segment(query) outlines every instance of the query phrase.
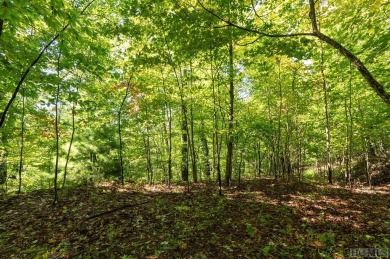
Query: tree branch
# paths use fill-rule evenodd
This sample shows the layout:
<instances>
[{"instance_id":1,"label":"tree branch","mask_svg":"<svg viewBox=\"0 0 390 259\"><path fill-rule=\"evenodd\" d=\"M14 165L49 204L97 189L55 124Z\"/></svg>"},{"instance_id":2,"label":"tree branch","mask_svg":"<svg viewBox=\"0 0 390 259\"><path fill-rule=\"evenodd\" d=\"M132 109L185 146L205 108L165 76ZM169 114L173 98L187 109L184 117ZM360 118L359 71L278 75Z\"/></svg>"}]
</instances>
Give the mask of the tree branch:
<instances>
[{"instance_id":1,"label":"tree branch","mask_svg":"<svg viewBox=\"0 0 390 259\"><path fill-rule=\"evenodd\" d=\"M1 36L3 31L4 25L4 20L0 18L0 38ZM3 9L2 7L3 11L2 9L2 15L6 16L5 15L5 11L7 6L7 4L5 0L3 0L2 5Z\"/></svg>"},{"instance_id":2,"label":"tree branch","mask_svg":"<svg viewBox=\"0 0 390 259\"><path fill-rule=\"evenodd\" d=\"M360 73L363 76L370 86L384 102L390 105L390 95L378 81L374 77L371 73L365 66L362 61L347 49L339 43L326 35L325 35L320 32L315 33L316 37L325 42L329 45L336 49L354 65Z\"/></svg>"},{"instance_id":3,"label":"tree branch","mask_svg":"<svg viewBox=\"0 0 390 259\"><path fill-rule=\"evenodd\" d=\"M198 2L204 10L228 25L249 32L257 34L262 36L274 38L281 38L303 36L310 36L315 37L326 43L335 49L336 49L354 65L370 86L384 102L390 106L390 95L385 89L374 77L371 73L364 65L362 61L351 52L342 45L333 39L326 35L320 32L318 27L315 9L315 4L314 0L309 0L309 4L310 8L309 16L311 21L313 32L309 33L282 34L270 34L260 31L240 26L222 18L211 10L205 7L200 0L197 0Z\"/></svg>"},{"instance_id":4,"label":"tree branch","mask_svg":"<svg viewBox=\"0 0 390 259\"><path fill-rule=\"evenodd\" d=\"M252 1L254 0L251 0L252 9L253 9L255 15L263 22L264 22L263 18L257 13L254 2ZM257 3L256 4L257 6Z\"/></svg>"},{"instance_id":5,"label":"tree branch","mask_svg":"<svg viewBox=\"0 0 390 259\"><path fill-rule=\"evenodd\" d=\"M370 86L384 102L390 105L390 95L378 81L374 77L371 73L365 66L361 60L342 45L333 39L326 35L321 32L318 26L317 21L315 9L315 4L314 0L309 0L310 11L309 14L313 30L313 34L318 38L337 50L353 64L368 83Z\"/></svg>"},{"instance_id":6,"label":"tree branch","mask_svg":"<svg viewBox=\"0 0 390 259\"><path fill-rule=\"evenodd\" d=\"M236 45L241 46L247 46L252 44L258 41L261 37L262 36L258 36L257 38L251 41L246 43L241 43L243 44L236 42L235 43Z\"/></svg>"},{"instance_id":7,"label":"tree branch","mask_svg":"<svg viewBox=\"0 0 390 259\"><path fill-rule=\"evenodd\" d=\"M0 123L0 128L2 128L4 124L6 117L7 114L9 110L19 91L21 86L25 80L30 71L39 61L43 55L46 51L69 26L71 22L68 22L49 42L45 45L36 58L35 58L24 72L21 77L13 93L4 110L1 114ZM86 5L80 13L82 16L87 9L95 0L92 0Z\"/></svg>"},{"instance_id":8,"label":"tree branch","mask_svg":"<svg viewBox=\"0 0 390 259\"><path fill-rule=\"evenodd\" d=\"M139 206L150 202L151 201L148 201L137 204L128 204L114 209L97 214L93 215L89 217L88 217L81 222L81 224L89 220L106 215L114 212L128 208Z\"/></svg>"},{"instance_id":9,"label":"tree branch","mask_svg":"<svg viewBox=\"0 0 390 259\"><path fill-rule=\"evenodd\" d=\"M309 15L311 21L312 27L312 29L314 33L319 32L318 25L317 26L317 21L315 9L315 5L314 0L309 0L309 4L310 8Z\"/></svg>"},{"instance_id":10,"label":"tree branch","mask_svg":"<svg viewBox=\"0 0 390 259\"><path fill-rule=\"evenodd\" d=\"M220 20L221 21L229 25L230 26L252 33L258 34L266 37L279 38L291 37L304 36L316 36L312 33L301 33L281 34L271 34L265 33L261 31L241 26L231 22L231 21L223 19L223 18L211 10L205 7L200 0L197 0L198 2L204 10Z\"/></svg>"}]
</instances>

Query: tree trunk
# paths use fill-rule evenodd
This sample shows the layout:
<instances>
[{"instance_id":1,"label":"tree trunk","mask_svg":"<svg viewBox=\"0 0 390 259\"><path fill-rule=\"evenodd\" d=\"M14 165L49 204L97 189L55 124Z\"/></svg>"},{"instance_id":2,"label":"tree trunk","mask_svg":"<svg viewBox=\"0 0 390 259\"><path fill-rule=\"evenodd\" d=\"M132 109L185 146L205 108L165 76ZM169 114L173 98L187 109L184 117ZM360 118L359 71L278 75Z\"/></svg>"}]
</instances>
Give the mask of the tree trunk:
<instances>
[{"instance_id":1,"label":"tree trunk","mask_svg":"<svg viewBox=\"0 0 390 259\"><path fill-rule=\"evenodd\" d=\"M331 139L329 125L329 116L328 109L327 92L327 88L326 83L324 78L323 84L324 98L324 105L325 121L325 125L326 145L326 160L328 183L332 184L333 181L332 176L331 154Z\"/></svg>"},{"instance_id":2,"label":"tree trunk","mask_svg":"<svg viewBox=\"0 0 390 259\"><path fill-rule=\"evenodd\" d=\"M191 101L190 108L190 148L191 152L192 170L193 180L196 184L198 181L197 164L196 153L194 135L194 125L193 106ZM192 64L190 61L190 88L191 92L193 90L193 86L192 73L193 73L192 68Z\"/></svg>"},{"instance_id":3,"label":"tree trunk","mask_svg":"<svg viewBox=\"0 0 390 259\"><path fill-rule=\"evenodd\" d=\"M174 61L170 53L168 57L169 58L169 62L173 70L175 77L177 86L179 90L181 106L181 128L182 132L181 136L182 138L181 153L182 158L181 165L181 176L182 180L187 182L187 190L189 193L189 188L188 165L188 131L187 114L187 110L184 98L184 88L182 78L182 76L179 77L177 69ZM164 23L161 21L161 25L164 32L164 41L169 53L170 49L169 43L166 38L165 33ZM181 67L180 68L180 72L182 72Z\"/></svg>"},{"instance_id":4,"label":"tree trunk","mask_svg":"<svg viewBox=\"0 0 390 259\"><path fill-rule=\"evenodd\" d=\"M255 176L260 176L261 172L262 161L261 152L261 143L260 141L256 141L254 145L255 161Z\"/></svg>"},{"instance_id":5,"label":"tree trunk","mask_svg":"<svg viewBox=\"0 0 390 259\"><path fill-rule=\"evenodd\" d=\"M168 125L169 130L168 145L168 186L170 189L170 182L172 178L172 111L170 107L168 109L169 114Z\"/></svg>"},{"instance_id":6,"label":"tree trunk","mask_svg":"<svg viewBox=\"0 0 390 259\"><path fill-rule=\"evenodd\" d=\"M322 81L322 86L324 102L323 104L324 106L325 126L326 148L326 167L327 173L328 183L331 184L333 183L332 172L331 151L331 139L329 123L329 111L328 104L327 83L325 74L324 69L324 49L321 42L320 52L321 50L320 56L321 62L320 66Z\"/></svg>"},{"instance_id":7,"label":"tree trunk","mask_svg":"<svg viewBox=\"0 0 390 259\"><path fill-rule=\"evenodd\" d=\"M367 136L365 139L365 160L366 178L367 182L370 187L371 187L372 184L371 179L370 165L369 154L370 153L369 150L370 149L369 145L369 139Z\"/></svg>"},{"instance_id":8,"label":"tree trunk","mask_svg":"<svg viewBox=\"0 0 390 259\"><path fill-rule=\"evenodd\" d=\"M237 185L239 186L241 182L242 169L243 159L243 151L241 151L240 154L238 165L238 181Z\"/></svg>"},{"instance_id":9,"label":"tree trunk","mask_svg":"<svg viewBox=\"0 0 390 259\"><path fill-rule=\"evenodd\" d=\"M19 168L18 172L19 176L19 186L18 191L19 195L21 193L22 181L23 161L24 141L25 125L25 101L26 97L25 96L24 89L22 89L22 110L21 129L21 142L20 149L19 164Z\"/></svg>"},{"instance_id":10,"label":"tree trunk","mask_svg":"<svg viewBox=\"0 0 390 259\"><path fill-rule=\"evenodd\" d=\"M210 64L211 78L211 83L213 99L213 117L214 131L212 137L213 156L212 171L212 175L213 179L215 177L215 173L217 170L217 150L218 140L217 135L218 137L217 131L216 129L218 125L217 118L216 99L215 86L214 70L213 66L212 51L210 51L211 60Z\"/></svg>"},{"instance_id":11,"label":"tree trunk","mask_svg":"<svg viewBox=\"0 0 390 259\"><path fill-rule=\"evenodd\" d=\"M228 129L227 140L227 148L226 167L225 182L227 186L231 186L232 173L233 151L233 134L234 112L234 78L233 55L233 44L232 40L230 40L229 45L229 106L230 104L229 111Z\"/></svg>"},{"instance_id":12,"label":"tree trunk","mask_svg":"<svg viewBox=\"0 0 390 259\"><path fill-rule=\"evenodd\" d=\"M185 102L182 102L181 109L181 114L182 118L181 127L182 134L181 135L182 140L181 153L182 160L181 167L181 176L182 180L187 182L189 181L189 177L188 172L189 174L188 165L189 164L188 157L188 139L187 128L188 130L187 124L187 120L186 116L187 112L187 109L184 103Z\"/></svg>"},{"instance_id":13,"label":"tree trunk","mask_svg":"<svg viewBox=\"0 0 390 259\"><path fill-rule=\"evenodd\" d=\"M209 159L209 150L206 136L205 135L203 131L201 134L201 139L203 154L203 161L205 169L205 174L208 179L210 178L210 173L211 171Z\"/></svg>"},{"instance_id":14,"label":"tree trunk","mask_svg":"<svg viewBox=\"0 0 390 259\"><path fill-rule=\"evenodd\" d=\"M149 131L147 128L146 136L144 136L144 141L145 155L147 168L148 184L153 184L153 170L151 158L150 147L150 140Z\"/></svg>"},{"instance_id":15,"label":"tree trunk","mask_svg":"<svg viewBox=\"0 0 390 259\"><path fill-rule=\"evenodd\" d=\"M2 17L5 17L7 6L7 2L4 0L2 2L2 12L1 10ZM4 21L1 17L0 20L0 38L2 34L2 33L4 29Z\"/></svg>"},{"instance_id":16,"label":"tree trunk","mask_svg":"<svg viewBox=\"0 0 390 259\"><path fill-rule=\"evenodd\" d=\"M343 154L343 164L345 164L345 175L344 173L345 179L345 184L351 184L350 164L351 159L350 148L350 137L349 133L350 129L349 120L348 110L347 99L346 97L344 101L345 117L346 128L345 132L346 134L345 141L345 145Z\"/></svg>"},{"instance_id":17,"label":"tree trunk","mask_svg":"<svg viewBox=\"0 0 390 259\"><path fill-rule=\"evenodd\" d=\"M123 145L122 136L121 119L122 111L127 98L128 98L128 96L130 88L130 80L126 85L126 90L125 95L122 100L121 104L119 108L118 115L118 132L119 144L119 148L120 168L120 173L122 187L124 184L124 173L123 154Z\"/></svg>"},{"instance_id":18,"label":"tree trunk","mask_svg":"<svg viewBox=\"0 0 390 259\"><path fill-rule=\"evenodd\" d=\"M282 173L282 177L284 180L284 160L282 155L281 146L281 119L282 115L283 97L282 91L281 72L281 62L280 58L277 59L278 69L278 85L279 93L278 91L279 97L279 104L278 121L277 142L276 150L277 168L277 172L280 176L281 171Z\"/></svg>"},{"instance_id":19,"label":"tree trunk","mask_svg":"<svg viewBox=\"0 0 390 259\"><path fill-rule=\"evenodd\" d=\"M302 180L302 176L303 176L302 172L303 172L302 164L301 160L302 162L302 142L301 138L299 138L298 143L298 156L297 163L298 177L299 181Z\"/></svg>"},{"instance_id":20,"label":"tree trunk","mask_svg":"<svg viewBox=\"0 0 390 259\"><path fill-rule=\"evenodd\" d=\"M348 179L349 183L350 183L352 175L352 162L353 142L353 125L352 106L352 67L350 63L350 69L349 88L349 105L348 109L349 113L349 150L348 154L349 154L348 160L349 159L348 169L349 175Z\"/></svg>"},{"instance_id":21,"label":"tree trunk","mask_svg":"<svg viewBox=\"0 0 390 259\"><path fill-rule=\"evenodd\" d=\"M0 137L0 178L0 184L5 184L7 181L7 156L6 141L7 141L5 133L0 131L1 136Z\"/></svg>"},{"instance_id":22,"label":"tree trunk","mask_svg":"<svg viewBox=\"0 0 390 259\"><path fill-rule=\"evenodd\" d=\"M168 158L167 162L168 166L167 179L166 179L168 187L170 190L170 186L172 177L172 110L168 102L167 98L169 94L166 89L165 80L162 68L161 70L162 81L162 85L164 93L164 100L165 104L164 106L166 121L168 121L164 123L164 135L169 137L165 137L165 144L167 148ZM167 128L167 122L168 124L168 130Z\"/></svg>"},{"instance_id":23,"label":"tree trunk","mask_svg":"<svg viewBox=\"0 0 390 259\"><path fill-rule=\"evenodd\" d=\"M213 162L214 160L213 167L213 175L215 170L217 173L217 178L219 189L219 194L221 197L222 193L222 180L220 166L220 158L222 141L222 137L223 136L219 137L218 128L217 104L217 97L215 87L215 81L213 69L213 61L211 61L212 84L213 104L213 119L214 125L213 142L213 149L214 147L213 154Z\"/></svg>"},{"instance_id":24,"label":"tree trunk","mask_svg":"<svg viewBox=\"0 0 390 259\"><path fill-rule=\"evenodd\" d=\"M59 51L57 63L57 76L59 81L58 81L56 90L55 105L55 125L56 145L56 150L55 165L54 186L54 196L53 205L54 205L58 202L57 183L57 182L59 170L59 110L60 88L60 69L61 51Z\"/></svg>"},{"instance_id":25,"label":"tree trunk","mask_svg":"<svg viewBox=\"0 0 390 259\"><path fill-rule=\"evenodd\" d=\"M153 170L151 158L150 145L150 133L149 126L147 123L146 128L146 136L144 136L144 140L145 156L147 164L147 170L148 180L148 184L153 184ZM146 112L146 118L148 118L148 107L145 108Z\"/></svg>"},{"instance_id":26,"label":"tree trunk","mask_svg":"<svg viewBox=\"0 0 390 259\"><path fill-rule=\"evenodd\" d=\"M288 115L288 109L287 111L287 115L286 130L284 154L285 160L284 158L285 164L285 170L287 174L287 179L290 180L291 178L292 171L291 164L290 144L291 134L292 134L289 122Z\"/></svg>"},{"instance_id":27,"label":"tree trunk","mask_svg":"<svg viewBox=\"0 0 390 259\"><path fill-rule=\"evenodd\" d=\"M166 182L168 186L169 189L172 177L172 119L171 110L166 101L165 106L165 115L168 122L168 130L165 122L163 127L165 138L164 136L165 142L165 144L167 148L168 157L167 164L168 166L167 171Z\"/></svg>"},{"instance_id":28,"label":"tree trunk","mask_svg":"<svg viewBox=\"0 0 390 259\"><path fill-rule=\"evenodd\" d=\"M73 143L75 131L75 101L73 101L72 106L72 131L69 146L67 153L65 165L64 170L64 176L62 186L62 188L64 188L66 180L67 174L67 170L70 157L71 150Z\"/></svg>"},{"instance_id":29,"label":"tree trunk","mask_svg":"<svg viewBox=\"0 0 390 259\"><path fill-rule=\"evenodd\" d=\"M365 164L365 169L366 181L371 187L371 175L370 156L375 157L375 152L374 152L370 138L369 132L367 132L368 127L364 113L364 112L361 108L359 101L357 105L359 113L361 117L359 119L362 123L363 127L362 138L363 147Z\"/></svg>"}]
</instances>

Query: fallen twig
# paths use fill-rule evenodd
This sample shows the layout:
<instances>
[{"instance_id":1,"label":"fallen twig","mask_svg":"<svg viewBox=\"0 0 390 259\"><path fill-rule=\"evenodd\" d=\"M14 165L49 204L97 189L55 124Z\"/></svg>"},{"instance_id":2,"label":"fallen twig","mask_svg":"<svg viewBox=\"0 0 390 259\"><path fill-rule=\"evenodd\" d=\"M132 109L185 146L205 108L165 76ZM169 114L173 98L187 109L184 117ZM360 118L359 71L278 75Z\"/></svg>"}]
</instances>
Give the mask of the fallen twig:
<instances>
[{"instance_id":1,"label":"fallen twig","mask_svg":"<svg viewBox=\"0 0 390 259\"><path fill-rule=\"evenodd\" d=\"M142 205L143 205L150 202L151 201L148 201L144 202L136 204L128 204L114 209L97 214L93 215L89 217L88 217L81 222L81 224L89 220L106 215L114 212L128 208L135 207Z\"/></svg>"}]
</instances>

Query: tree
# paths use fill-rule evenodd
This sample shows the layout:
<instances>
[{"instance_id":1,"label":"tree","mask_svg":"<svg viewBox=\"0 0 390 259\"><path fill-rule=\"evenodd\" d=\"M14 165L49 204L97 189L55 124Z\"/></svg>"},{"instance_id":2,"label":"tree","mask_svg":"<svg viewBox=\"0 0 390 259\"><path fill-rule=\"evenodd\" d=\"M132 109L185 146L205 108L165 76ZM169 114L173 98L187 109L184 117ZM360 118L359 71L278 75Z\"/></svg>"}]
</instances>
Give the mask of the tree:
<instances>
[{"instance_id":1,"label":"tree","mask_svg":"<svg viewBox=\"0 0 390 259\"><path fill-rule=\"evenodd\" d=\"M390 94L386 90L383 85L380 84L372 74L365 66L362 61L351 52L347 49L341 44L328 36L320 32L317 23L316 11L315 4L314 0L309 0L309 4L310 8L309 15L312 27L312 32L300 32L296 33L280 34L270 34L259 30L241 26L237 24L232 22L228 19L226 20L203 5L200 0L197 1L202 7L206 11L228 25L239 29L248 32L257 34L261 37L281 38L300 37L315 37L331 46L335 49L339 51L341 55L345 57L354 65L370 86L384 102L390 105ZM258 18L260 17L254 7L254 12Z\"/></svg>"},{"instance_id":2,"label":"tree","mask_svg":"<svg viewBox=\"0 0 390 259\"><path fill-rule=\"evenodd\" d=\"M63 32L65 32L70 25L69 21L65 26L63 26L61 30L49 41L45 45L36 57L28 66L20 78L14 91L10 99L1 114L0 121L0 128L2 128L4 124L6 117L7 114L19 91L22 85L26 79L29 73L32 69L40 60L44 54L48 49L60 36ZM87 4L82 10L79 15L83 15L87 9L95 0L93 0ZM1 23L1 28L3 28L3 19ZM5 8L5 1L3 1L3 5Z\"/></svg>"},{"instance_id":3,"label":"tree","mask_svg":"<svg viewBox=\"0 0 390 259\"><path fill-rule=\"evenodd\" d=\"M0 183L9 179L10 187L17 189L17 174L22 174L24 188L58 188L58 177L63 178L62 186L105 179L124 179L130 170L129 180L153 183L166 181L169 187L175 181L185 182L188 192L191 181L217 182L221 195L223 182L226 186L249 177L272 176L278 180L304 179L307 173L314 170L316 179L329 182L350 181L361 176L364 165L364 177L370 182L375 163L387 164L389 144L387 137L389 106L386 102L378 103L378 95L386 101L387 86L379 85L390 76L387 58L389 54L386 13L387 6L383 0L356 1L352 4L344 1L324 2L290 0L279 3L272 1L241 1L230 3L223 1L120 1L101 1L98 5L81 1L52 1L49 8L36 8L47 3L41 0L28 1L2 1L0 46L0 106L5 107L1 126ZM368 82L379 94L373 95L364 86ZM21 154L20 141L21 136L24 148Z\"/></svg>"}]
</instances>

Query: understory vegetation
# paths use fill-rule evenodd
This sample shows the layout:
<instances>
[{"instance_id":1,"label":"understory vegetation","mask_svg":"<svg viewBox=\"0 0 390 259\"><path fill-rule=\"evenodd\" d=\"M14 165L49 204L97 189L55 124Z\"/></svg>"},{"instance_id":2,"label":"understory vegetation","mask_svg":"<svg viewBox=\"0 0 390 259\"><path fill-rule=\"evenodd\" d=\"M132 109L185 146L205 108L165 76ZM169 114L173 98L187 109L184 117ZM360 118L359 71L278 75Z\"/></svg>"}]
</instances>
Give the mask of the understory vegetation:
<instances>
[{"instance_id":1,"label":"understory vegetation","mask_svg":"<svg viewBox=\"0 0 390 259\"><path fill-rule=\"evenodd\" d=\"M390 118L390 5L388 0L265 0L120 0L0 0L0 258L147 258L276 258L293 257L312 258L347 257L351 247L389 249Z\"/></svg>"},{"instance_id":2,"label":"understory vegetation","mask_svg":"<svg viewBox=\"0 0 390 259\"><path fill-rule=\"evenodd\" d=\"M52 206L52 190L41 190L8 197L0 202L1 213L0 218L1 226L0 253L5 258L189 258L349 258L350 248L363 247L389 249L390 241L389 187L363 188L353 189L314 184L279 182L272 179L258 179L243 182L236 188L224 189L224 196L217 195L217 185L197 184L192 186L190 194L186 192L186 186L174 185L169 189L164 185L141 185L137 184L115 185L106 182L95 186L82 186L63 189L60 193L60 202L56 207Z\"/></svg>"}]
</instances>

